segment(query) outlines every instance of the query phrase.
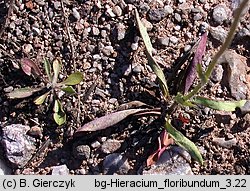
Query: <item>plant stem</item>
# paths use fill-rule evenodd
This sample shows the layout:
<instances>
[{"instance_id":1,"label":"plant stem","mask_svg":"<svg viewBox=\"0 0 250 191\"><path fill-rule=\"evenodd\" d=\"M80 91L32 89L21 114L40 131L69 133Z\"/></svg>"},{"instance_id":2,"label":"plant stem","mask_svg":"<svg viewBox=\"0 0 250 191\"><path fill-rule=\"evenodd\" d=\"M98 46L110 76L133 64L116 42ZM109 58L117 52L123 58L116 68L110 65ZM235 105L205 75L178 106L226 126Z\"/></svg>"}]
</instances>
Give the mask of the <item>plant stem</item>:
<instances>
[{"instance_id":1,"label":"plant stem","mask_svg":"<svg viewBox=\"0 0 250 191\"><path fill-rule=\"evenodd\" d=\"M198 93L201 89L208 81L216 64L218 60L226 50L228 48L232 41L237 27L238 27L242 13L245 8L246 7L249 0L244 0L240 5L236 12L234 20L232 24L229 32L225 41L218 52L216 54L209 65L205 73L206 78L207 76L205 83L201 82L189 93L185 96L183 96L183 100L186 101L188 100Z\"/></svg>"}]
</instances>

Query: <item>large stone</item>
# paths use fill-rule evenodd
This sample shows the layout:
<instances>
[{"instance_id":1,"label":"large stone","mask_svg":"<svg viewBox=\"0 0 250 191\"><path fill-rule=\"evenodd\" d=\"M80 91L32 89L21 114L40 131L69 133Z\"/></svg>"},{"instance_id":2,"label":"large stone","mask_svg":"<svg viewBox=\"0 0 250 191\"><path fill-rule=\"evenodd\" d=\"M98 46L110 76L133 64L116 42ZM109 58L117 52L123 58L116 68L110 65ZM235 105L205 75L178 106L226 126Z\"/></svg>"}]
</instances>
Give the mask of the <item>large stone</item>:
<instances>
[{"instance_id":1,"label":"large stone","mask_svg":"<svg viewBox=\"0 0 250 191\"><path fill-rule=\"evenodd\" d=\"M103 164L104 174L110 175L114 174L118 174L123 175L127 174L130 168L130 166L126 157L123 155L119 153L114 153L105 157Z\"/></svg>"},{"instance_id":2,"label":"large stone","mask_svg":"<svg viewBox=\"0 0 250 191\"><path fill-rule=\"evenodd\" d=\"M23 125L19 124L14 124L3 127L3 133L1 142L6 152L6 156L10 163L15 167L23 167L31 158L36 148L35 145L35 139L31 137L26 134L29 130L31 128L28 126Z\"/></svg>"},{"instance_id":3,"label":"large stone","mask_svg":"<svg viewBox=\"0 0 250 191\"><path fill-rule=\"evenodd\" d=\"M159 159L156 164L152 165L148 171L148 169L144 169L142 172L143 175L193 175L192 169L186 159L183 158L180 154L184 156L190 160L190 156L186 156L187 154L185 150L179 147L173 147L173 149L169 150L165 150Z\"/></svg>"},{"instance_id":4,"label":"large stone","mask_svg":"<svg viewBox=\"0 0 250 191\"><path fill-rule=\"evenodd\" d=\"M247 65L246 58L238 54L233 50L227 50L220 58L218 61L218 64L222 64L223 65L225 70L224 75L224 83L229 87L232 97L233 97L237 100L246 99L249 93L249 91L247 85L247 72L249 68Z\"/></svg>"}]
</instances>

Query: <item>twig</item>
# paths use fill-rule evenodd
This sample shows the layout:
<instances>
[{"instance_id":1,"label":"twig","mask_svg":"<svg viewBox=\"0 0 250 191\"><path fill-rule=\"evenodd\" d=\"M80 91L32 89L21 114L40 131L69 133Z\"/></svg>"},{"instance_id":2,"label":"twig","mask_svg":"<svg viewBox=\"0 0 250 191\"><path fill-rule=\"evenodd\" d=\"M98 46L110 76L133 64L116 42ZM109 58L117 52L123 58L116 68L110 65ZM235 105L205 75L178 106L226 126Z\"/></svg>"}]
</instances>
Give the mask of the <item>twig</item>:
<instances>
[{"instance_id":1,"label":"twig","mask_svg":"<svg viewBox=\"0 0 250 191\"><path fill-rule=\"evenodd\" d=\"M9 21L9 17L11 16L13 10L14 0L9 0L9 6L8 11L3 24L2 23L2 27L0 29L0 39Z\"/></svg>"},{"instance_id":2,"label":"twig","mask_svg":"<svg viewBox=\"0 0 250 191\"><path fill-rule=\"evenodd\" d=\"M61 0L61 5L63 13L64 19L66 30L70 45L71 53L71 61L74 68L74 72L76 72L77 68L76 70L75 55L75 51L73 43L70 32L69 28L69 24L68 17L66 14L63 0ZM77 88L78 101L78 105L77 122L77 127L80 126L80 108L81 104L80 97L81 88L79 84L78 83Z\"/></svg>"}]
</instances>

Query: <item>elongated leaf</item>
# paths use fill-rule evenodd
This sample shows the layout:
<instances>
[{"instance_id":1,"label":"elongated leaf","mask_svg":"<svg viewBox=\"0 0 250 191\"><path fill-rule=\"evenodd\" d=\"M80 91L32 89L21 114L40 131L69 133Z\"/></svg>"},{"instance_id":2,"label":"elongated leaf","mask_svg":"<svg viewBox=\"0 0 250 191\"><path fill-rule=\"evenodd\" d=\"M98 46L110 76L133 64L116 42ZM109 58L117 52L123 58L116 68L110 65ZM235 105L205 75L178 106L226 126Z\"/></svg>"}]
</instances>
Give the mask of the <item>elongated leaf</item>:
<instances>
[{"instance_id":1,"label":"elongated leaf","mask_svg":"<svg viewBox=\"0 0 250 191\"><path fill-rule=\"evenodd\" d=\"M248 100L232 101L221 101L213 100L208 98L197 96L192 101L193 103L202 105L208 107L212 109L224 111L235 111L236 108L240 108L244 106L247 101Z\"/></svg>"},{"instance_id":2,"label":"elongated leaf","mask_svg":"<svg viewBox=\"0 0 250 191\"><path fill-rule=\"evenodd\" d=\"M60 102L59 100L55 100L54 108L54 112L53 117L55 121L58 125L61 125L65 123L66 121L66 116L65 112L64 112Z\"/></svg>"},{"instance_id":3,"label":"elongated leaf","mask_svg":"<svg viewBox=\"0 0 250 191\"><path fill-rule=\"evenodd\" d=\"M175 99L176 102L184 106L193 107L195 106L191 101L187 100L185 102L184 96L182 94L178 93L177 94L174 99Z\"/></svg>"},{"instance_id":4,"label":"elongated leaf","mask_svg":"<svg viewBox=\"0 0 250 191\"><path fill-rule=\"evenodd\" d=\"M7 96L11 99L21 98L25 98L30 96L34 94L34 93L39 91L43 89L44 88L33 88L25 87L27 88L23 88L17 89L7 94Z\"/></svg>"},{"instance_id":5,"label":"elongated leaf","mask_svg":"<svg viewBox=\"0 0 250 191\"><path fill-rule=\"evenodd\" d=\"M183 148L187 150L191 156L201 164L203 164L203 160L201 155L198 149L194 143L187 138L180 132L173 127L170 123L170 121L166 120L166 122L164 126L169 134L174 140L176 144Z\"/></svg>"},{"instance_id":6,"label":"elongated leaf","mask_svg":"<svg viewBox=\"0 0 250 191\"><path fill-rule=\"evenodd\" d=\"M144 106L149 107L153 107L148 105L147 104L140 101L135 100L135 101L128 102L128 103L121 104L118 108L118 110L123 110L127 109L138 108Z\"/></svg>"},{"instance_id":7,"label":"elongated leaf","mask_svg":"<svg viewBox=\"0 0 250 191\"><path fill-rule=\"evenodd\" d=\"M135 9L135 15L137 24L142 38L146 48L146 53L148 60L148 62L150 66L154 72L157 76L159 83L161 89L163 94L166 99L169 97L169 93L167 83L165 77L165 76L162 70L155 60L152 56L152 52L153 48L148 34L146 28L142 23L139 17L139 15L137 9Z\"/></svg>"},{"instance_id":8,"label":"elongated leaf","mask_svg":"<svg viewBox=\"0 0 250 191\"><path fill-rule=\"evenodd\" d=\"M40 76L42 74L39 68L35 62L28 58L22 58L21 61L21 67L25 74L29 75L30 76L32 74L36 76Z\"/></svg>"},{"instance_id":9,"label":"elongated leaf","mask_svg":"<svg viewBox=\"0 0 250 191\"><path fill-rule=\"evenodd\" d=\"M61 84L70 85L75 85L80 83L83 79L83 74L80 72L76 72L74 73L69 75L69 76L65 81L61 82Z\"/></svg>"},{"instance_id":10,"label":"elongated leaf","mask_svg":"<svg viewBox=\"0 0 250 191\"><path fill-rule=\"evenodd\" d=\"M55 100L53 111L56 113L57 112L59 112L61 105L60 101L59 100Z\"/></svg>"},{"instance_id":11,"label":"elongated leaf","mask_svg":"<svg viewBox=\"0 0 250 191\"><path fill-rule=\"evenodd\" d=\"M129 116L140 112L147 111L147 109L127 109L129 110L125 110L112 113L109 114L96 119L84 125L76 130L76 133L87 131L96 131L108 128L109 127L114 125L123 120Z\"/></svg>"},{"instance_id":12,"label":"elongated leaf","mask_svg":"<svg viewBox=\"0 0 250 191\"><path fill-rule=\"evenodd\" d=\"M61 90L70 95L73 94L77 93L76 92L71 86L67 86L67 87L61 89Z\"/></svg>"},{"instance_id":13,"label":"elongated leaf","mask_svg":"<svg viewBox=\"0 0 250 191\"><path fill-rule=\"evenodd\" d=\"M188 67L185 78L184 90L184 94L187 93L194 81L197 75L196 69L197 65L197 64L201 64L203 55L204 55L206 47L207 35L207 33L204 33L201 37L201 39L198 46L191 63Z\"/></svg>"},{"instance_id":14,"label":"elongated leaf","mask_svg":"<svg viewBox=\"0 0 250 191\"><path fill-rule=\"evenodd\" d=\"M57 82L59 73L62 65L61 66L61 61L59 59L55 59L53 62L53 70L54 74L52 82L54 84L58 83Z\"/></svg>"},{"instance_id":15,"label":"elongated leaf","mask_svg":"<svg viewBox=\"0 0 250 191\"><path fill-rule=\"evenodd\" d=\"M49 92L46 92L46 93L40 96L34 100L34 102L36 105L40 105L43 104L43 103L48 95L49 95Z\"/></svg>"},{"instance_id":16,"label":"elongated leaf","mask_svg":"<svg viewBox=\"0 0 250 191\"><path fill-rule=\"evenodd\" d=\"M46 74L47 75L50 82L52 82L52 76L51 69L51 65L48 59L46 57L44 60L44 66Z\"/></svg>"}]
</instances>

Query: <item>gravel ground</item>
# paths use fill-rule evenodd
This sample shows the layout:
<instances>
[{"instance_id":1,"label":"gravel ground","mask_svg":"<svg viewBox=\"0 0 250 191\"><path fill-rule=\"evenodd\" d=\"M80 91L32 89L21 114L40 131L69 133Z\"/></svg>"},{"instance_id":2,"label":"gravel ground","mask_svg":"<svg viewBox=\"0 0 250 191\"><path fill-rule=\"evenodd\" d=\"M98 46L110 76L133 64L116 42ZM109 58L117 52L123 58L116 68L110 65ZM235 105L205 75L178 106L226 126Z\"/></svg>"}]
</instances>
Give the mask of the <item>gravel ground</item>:
<instances>
[{"instance_id":1,"label":"gravel ground","mask_svg":"<svg viewBox=\"0 0 250 191\"><path fill-rule=\"evenodd\" d=\"M73 137L75 130L84 124L96 118L118 110L121 105L128 102L138 100L155 107L161 107L160 93L155 75L147 64L143 43L136 26L133 9L136 7L153 43L155 59L159 62L167 77L170 77L177 62L198 40L203 29L209 30L207 49L202 65L205 69L213 56L225 39L239 1L205 0L194 1L186 0L120 0L92 0L88 1L78 0L47 1L39 0L12 0L6 1L0 0L0 119L2 143L1 149L0 162L7 162L11 174L148 174L155 174L155 171L145 166L147 158L157 149L157 138L161 131L161 120L153 116L141 117L131 117L112 127L105 130L85 134L78 138ZM192 108L179 108L172 118L178 118L178 113L184 113L189 116L191 122L181 128L181 132L194 142L199 148L203 156L205 163L202 167L195 161L188 162L178 155L171 164L167 163L168 169L163 168L165 174L250 174L249 146L250 138L250 114L240 111L232 112L220 112L205 108L196 109ZM20 68L20 60L25 56L35 61L43 72L43 62L45 57L52 61L56 58L62 59L63 67L59 77L61 81L76 70L84 73L84 81L76 88L79 95L67 96L63 95L61 99L67 116L66 124L58 127L53 120L51 103L49 101L39 107L33 104L34 97L23 99L11 100L5 95L14 89L27 86L38 87L45 84L40 79L25 75ZM242 62L232 61L226 65L223 61L217 66L208 84L200 94L209 97L224 100L249 99L250 87L248 83L250 79L249 73L250 69L250 26L249 12L247 8L228 53ZM16 133L29 147L23 147L25 151L21 157L13 159L6 150L6 132L10 132L13 127L17 128ZM173 145L170 151L183 155L182 151L176 151ZM176 80L170 86L170 91L174 92ZM12 124L23 124L25 128L18 127ZM29 155L30 161L22 160ZM179 166L186 168L181 171Z\"/></svg>"}]
</instances>

